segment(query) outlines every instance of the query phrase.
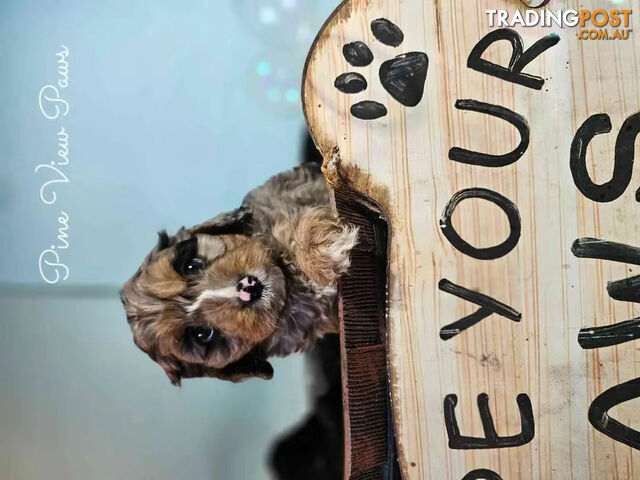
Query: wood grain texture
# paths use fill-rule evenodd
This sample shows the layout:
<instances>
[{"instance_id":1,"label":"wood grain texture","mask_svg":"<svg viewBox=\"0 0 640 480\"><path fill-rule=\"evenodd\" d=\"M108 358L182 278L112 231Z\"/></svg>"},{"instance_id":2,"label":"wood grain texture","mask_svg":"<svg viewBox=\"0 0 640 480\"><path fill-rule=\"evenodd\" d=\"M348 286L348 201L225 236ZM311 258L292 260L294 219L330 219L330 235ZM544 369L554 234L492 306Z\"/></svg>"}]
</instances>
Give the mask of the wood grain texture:
<instances>
[{"instance_id":1,"label":"wood grain texture","mask_svg":"<svg viewBox=\"0 0 640 480\"><path fill-rule=\"evenodd\" d=\"M575 257L570 249L575 238L594 237L640 247L640 209L634 195L640 180L636 167L629 188L615 201L600 204L583 196L575 186L568 162L574 133L591 114L608 113L613 131L596 137L587 149L587 166L593 180L598 184L610 180L617 132L626 118L640 110L639 67L640 42L633 32L629 41L577 40L577 28L515 27L527 46L554 31L561 41L530 63L524 70L546 80L541 90L535 90L468 69L467 57L478 41L490 31L485 9L506 9L512 12L521 4L507 0L349 0L340 7L322 29L310 53L303 86L306 117L316 144L325 153L338 146L342 169L357 189L381 204L391 223L388 313L392 401L401 468L405 479L462 479L471 469L490 468L506 479L640 479L639 452L596 431L586 418L590 403L607 389L640 376L640 344L636 341L599 349L583 350L576 341L580 328L608 325L640 316L638 305L609 298L606 283L640 274L638 265ZM458 252L442 234L439 224L442 212L453 194L470 186L491 189L512 200L519 210L523 233L515 249L497 260L481 261ZM532 401L536 429L534 441L516 448L477 450L450 450L443 415L443 400L450 393L458 396L456 415L463 435L483 437L476 396L486 392L498 434L518 434L521 424L515 396L526 392ZM499 155L512 150L520 140L516 129L502 120L453 107L458 99L471 99L503 106L527 118L532 138L525 154L514 164L495 168L452 162L447 154L455 146ZM399 54L414 51L425 52L430 60L423 100L415 107L405 108L387 93L378 80L379 64ZM471 246L493 246L507 238L509 226L499 208L483 200L464 200L453 214L453 226ZM495 314L449 340L440 340L440 328L476 311L478 306L437 289L441 278L490 296L522 313L522 321L514 322ZM405 41L397 48L385 45L373 37L369 23L383 16L402 28ZM369 45L375 59L366 67L351 67L342 56L342 45L359 40ZM545 9L629 8L640 14L640 0L604 6L601 0L553 1ZM344 94L333 87L336 76L354 70L366 77L369 88L357 94ZM361 120L350 115L350 106L363 99L384 103L389 114L376 120ZM632 400L609 412L622 423L640 429L640 400ZM512 53L506 41L489 47L483 58L506 66Z\"/></svg>"}]
</instances>

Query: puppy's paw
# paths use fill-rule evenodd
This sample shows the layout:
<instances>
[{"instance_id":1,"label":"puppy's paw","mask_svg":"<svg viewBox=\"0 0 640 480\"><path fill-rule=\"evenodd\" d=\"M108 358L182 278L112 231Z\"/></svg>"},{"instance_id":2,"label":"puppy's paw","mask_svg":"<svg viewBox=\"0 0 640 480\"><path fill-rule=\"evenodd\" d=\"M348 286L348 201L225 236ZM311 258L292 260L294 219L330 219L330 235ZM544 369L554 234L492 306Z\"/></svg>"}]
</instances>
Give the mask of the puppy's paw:
<instances>
[{"instance_id":1,"label":"puppy's paw","mask_svg":"<svg viewBox=\"0 0 640 480\"><path fill-rule=\"evenodd\" d=\"M321 256L330 258L333 269L337 272L338 276L348 271L350 264L350 252L357 243L358 235L358 227L347 225L341 225L339 230L333 234L331 240L321 247Z\"/></svg>"},{"instance_id":2,"label":"puppy's paw","mask_svg":"<svg viewBox=\"0 0 640 480\"><path fill-rule=\"evenodd\" d=\"M298 223L294 237L296 262L301 269L312 282L324 287L335 287L340 276L347 271L350 265L350 253L357 242L358 228L341 224L331 210L327 208L317 208L306 211Z\"/></svg>"}]
</instances>

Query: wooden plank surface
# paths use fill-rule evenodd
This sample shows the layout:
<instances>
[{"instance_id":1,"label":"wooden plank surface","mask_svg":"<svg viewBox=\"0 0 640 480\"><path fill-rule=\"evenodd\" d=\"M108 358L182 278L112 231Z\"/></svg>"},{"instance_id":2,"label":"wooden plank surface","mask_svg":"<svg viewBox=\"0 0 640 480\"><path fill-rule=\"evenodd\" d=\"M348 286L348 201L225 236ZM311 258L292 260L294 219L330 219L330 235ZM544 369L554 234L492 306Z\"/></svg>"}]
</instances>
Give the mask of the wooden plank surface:
<instances>
[{"instance_id":1,"label":"wooden plank surface","mask_svg":"<svg viewBox=\"0 0 640 480\"><path fill-rule=\"evenodd\" d=\"M635 448L595 430L587 415L595 398L612 387L640 376L640 342L632 341L595 349L582 349L577 339L581 329L611 325L640 316L637 303L611 299L606 283L639 275L640 268L625 257L622 262L576 257L571 248L576 239L590 237L640 247L640 207L636 199L640 178L636 167L621 196L609 202L593 201L580 191L570 168L571 145L580 126L593 114L609 114L612 132L599 134L586 147L586 168L594 182L601 185L612 178L616 137L625 120L631 135L636 124L630 118L640 110L639 38L632 32L628 40L579 40L579 27L512 27L522 39L525 49L549 34L559 35L559 42L531 61L523 71L545 81L540 91L468 68L469 53L485 35L499 28L489 26L486 9L526 10L520 2L505 0L349 0L326 23L310 53L303 85L305 112L314 139L324 154L338 146L341 169L358 190L380 203L391 224L388 313L392 400L400 462L404 479L461 479L474 469L490 469L504 479L640 479L640 456ZM456 192L479 188L491 190L510 200L518 209L521 233L515 248L496 259L480 260L459 251L443 234L440 217ZM450 449L445 419L445 398L458 397L455 412L462 436L485 437L478 409L478 395L485 394L499 436L517 435L522 429L516 396L524 393L531 402L536 434L531 442L512 448ZM462 200L452 214L452 226L468 244L480 248L502 243L510 233L509 221L497 205L478 198ZM384 89L379 78L380 63L408 52L425 52L429 62L424 94L417 106L405 107ZM521 142L517 128L502 119L456 108L456 101L468 99L504 107L526 118L531 138L524 154L514 163L499 167L466 164L448 158L452 146L499 155L513 150ZM447 340L440 339L441 328L479 309L477 305L438 288L442 279L497 300L521 314L520 322L494 314ZM629 9L640 14L640 0L618 2L554 0L544 8L553 12L562 9ZM405 40L397 47L382 44L371 32L371 21L385 17L403 30ZM368 45L375 59L369 66L354 67L343 58L343 45L359 40ZM630 400L608 412L624 425L640 428L640 400ZM334 79L344 72L359 72L367 81L366 91L345 95L334 86ZM349 113L352 105L368 99L385 104L388 114L375 120L364 120ZM508 65L513 48L503 40L489 47L482 57L498 65Z\"/></svg>"}]
</instances>

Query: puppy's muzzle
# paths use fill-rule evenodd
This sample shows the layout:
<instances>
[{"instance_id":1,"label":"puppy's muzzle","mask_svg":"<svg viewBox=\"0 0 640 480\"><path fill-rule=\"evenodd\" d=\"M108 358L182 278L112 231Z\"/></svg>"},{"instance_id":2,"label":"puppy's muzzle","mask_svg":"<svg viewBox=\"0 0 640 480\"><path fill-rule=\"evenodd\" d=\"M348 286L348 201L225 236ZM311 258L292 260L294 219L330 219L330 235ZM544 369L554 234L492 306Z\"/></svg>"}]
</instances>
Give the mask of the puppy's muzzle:
<instances>
[{"instance_id":1,"label":"puppy's muzzle","mask_svg":"<svg viewBox=\"0 0 640 480\"><path fill-rule=\"evenodd\" d=\"M238 296L241 301L247 303L247 304L255 302L261 298L264 288L263 284L254 276L248 275L244 277L237 283L236 288L238 292Z\"/></svg>"}]
</instances>

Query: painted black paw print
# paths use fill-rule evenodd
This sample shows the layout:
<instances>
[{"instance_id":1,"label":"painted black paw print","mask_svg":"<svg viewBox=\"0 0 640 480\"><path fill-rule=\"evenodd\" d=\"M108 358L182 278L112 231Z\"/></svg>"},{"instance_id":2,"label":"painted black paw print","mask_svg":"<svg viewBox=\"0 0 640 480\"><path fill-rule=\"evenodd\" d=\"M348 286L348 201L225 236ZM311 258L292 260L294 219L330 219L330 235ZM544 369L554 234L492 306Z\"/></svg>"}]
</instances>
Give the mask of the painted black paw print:
<instances>
[{"instance_id":1,"label":"painted black paw print","mask_svg":"<svg viewBox=\"0 0 640 480\"><path fill-rule=\"evenodd\" d=\"M379 78L382 86L392 97L404 106L413 107L419 104L422 98L428 69L428 56L423 52L409 52L395 57L382 63L379 69ZM387 19L382 18L371 21L371 30L375 38L383 44L394 47L400 46L404 39L404 34L398 26ZM362 67L370 65L375 57L367 45L360 40L343 45L343 56L349 64L355 67ZM348 72L340 75L335 79L334 86L340 91L347 94L353 94L365 91L368 85L364 76L355 72ZM365 120L373 120L384 116L388 113L386 107L378 102L367 100L353 104L350 109L351 114L357 118Z\"/></svg>"}]
</instances>

